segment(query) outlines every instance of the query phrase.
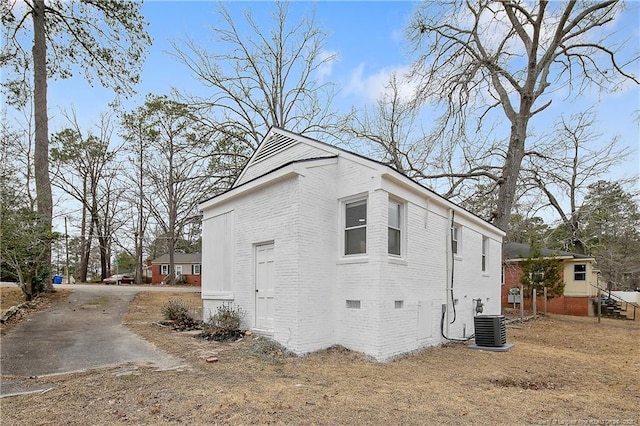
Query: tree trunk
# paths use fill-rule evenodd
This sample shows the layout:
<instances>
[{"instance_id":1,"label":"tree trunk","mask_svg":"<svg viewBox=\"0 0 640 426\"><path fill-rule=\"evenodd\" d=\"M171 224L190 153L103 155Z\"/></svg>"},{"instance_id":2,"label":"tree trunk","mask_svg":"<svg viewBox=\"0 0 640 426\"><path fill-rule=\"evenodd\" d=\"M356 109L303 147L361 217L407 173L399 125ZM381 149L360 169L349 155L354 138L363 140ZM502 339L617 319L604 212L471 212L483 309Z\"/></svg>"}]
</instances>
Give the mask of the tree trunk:
<instances>
[{"instance_id":1,"label":"tree trunk","mask_svg":"<svg viewBox=\"0 0 640 426\"><path fill-rule=\"evenodd\" d=\"M110 260L109 251L107 245L107 238L101 234L98 238L99 244L100 257L101 273L101 278L104 279L111 275L110 264Z\"/></svg>"},{"instance_id":2,"label":"tree trunk","mask_svg":"<svg viewBox=\"0 0 640 426\"><path fill-rule=\"evenodd\" d=\"M509 145L505 162L502 172L502 177L499 186L497 205L493 220L493 224L507 233L511 211L514 203L517 183L522 161L524 154L524 143L526 132L526 123L516 122L512 127Z\"/></svg>"},{"instance_id":3,"label":"tree trunk","mask_svg":"<svg viewBox=\"0 0 640 426\"><path fill-rule=\"evenodd\" d=\"M175 265L175 241L173 236L174 232L170 230L169 236L170 235L168 243L169 249L169 273L170 275L169 284L173 286L176 282Z\"/></svg>"},{"instance_id":4,"label":"tree trunk","mask_svg":"<svg viewBox=\"0 0 640 426\"><path fill-rule=\"evenodd\" d=\"M135 233L136 241L136 284L143 284L143 250L142 248L144 232L144 220L143 216L144 212L144 195L143 197L144 186L143 175L144 151L142 143L140 144L138 169L139 174L138 189L139 204L138 205L138 215L137 232Z\"/></svg>"},{"instance_id":5,"label":"tree trunk","mask_svg":"<svg viewBox=\"0 0 640 426\"><path fill-rule=\"evenodd\" d=\"M174 163L174 142L172 139L169 150L168 179L168 204L168 222L169 226L168 233L169 238L168 242L170 269L170 285L175 285L176 281L175 268L175 247L176 237L175 229L177 213L177 207L175 199Z\"/></svg>"},{"instance_id":6,"label":"tree trunk","mask_svg":"<svg viewBox=\"0 0 640 426\"><path fill-rule=\"evenodd\" d=\"M103 236L99 236L98 241L100 244L100 278L104 279L111 275L111 265L109 261L111 259L107 259L108 254L107 249L105 242L105 238Z\"/></svg>"},{"instance_id":7,"label":"tree trunk","mask_svg":"<svg viewBox=\"0 0 640 426\"><path fill-rule=\"evenodd\" d=\"M38 216L40 221L50 230L52 226L52 193L49 172L49 152L47 98L47 69L46 65L47 45L45 30L45 7L44 0L34 0L32 14L34 29L34 39L32 52L34 64L34 107L35 139L34 160ZM51 276L51 243L45 243L48 245L43 256L42 261L49 272L45 280L46 291L54 291Z\"/></svg>"},{"instance_id":8,"label":"tree trunk","mask_svg":"<svg viewBox=\"0 0 640 426\"><path fill-rule=\"evenodd\" d=\"M90 222L90 226L89 239L87 240L86 228L87 226L87 210L85 202L83 202L82 210L81 227L80 247L81 257L82 255L79 274L79 282L87 282L88 266L90 257L91 239L93 233L92 222ZM87 196L87 192L86 177L83 183L83 198L86 202Z\"/></svg>"},{"instance_id":9,"label":"tree trunk","mask_svg":"<svg viewBox=\"0 0 640 426\"><path fill-rule=\"evenodd\" d=\"M111 275L110 266L110 254L108 248L109 239L106 237L104 229L103 230L98 221L97 208L94 201L94 206L95 210L91 213L93 225L98 234L98 247L100 255L100 261L101 279L103 280Z\"/></svg>"},{"instance_id":10,"label":"tree trunk","mask_svg":"<svg viewBox=\"0 0 640 426\"><path fill-rule=\"evenodd\" d=\"M85 235L84 228L82 238L83 242L82 257L81 266L81 273L80 278L81 282L87 282L88 268L90 259L94 230L93 222L89 222L89 228L88 235ZM87 225L85 224L83 228Z\"/></svg>"},{"instance_id":11,"label":"tree trunk","mask_svg":"<svg viewBox=\"0 0 640 426\"><path fill-rule=\"evenodd\" d=\"M143 258L142 247L142 237L136 233L136 284L144 284L143 273L143 261L142 256Z\"/></svg>"},{"instance_id":12,"label":"tree trunk","mask_svg":"<svg viewBox=\"0 0 640 426\"><path fill-rule=\"evenodd\" d=\"M33 300L33 280L31 276L28 276L25 281L24 286L23 292L25 297L25 301L29 301Z\"/></svg>"}]
</instances>

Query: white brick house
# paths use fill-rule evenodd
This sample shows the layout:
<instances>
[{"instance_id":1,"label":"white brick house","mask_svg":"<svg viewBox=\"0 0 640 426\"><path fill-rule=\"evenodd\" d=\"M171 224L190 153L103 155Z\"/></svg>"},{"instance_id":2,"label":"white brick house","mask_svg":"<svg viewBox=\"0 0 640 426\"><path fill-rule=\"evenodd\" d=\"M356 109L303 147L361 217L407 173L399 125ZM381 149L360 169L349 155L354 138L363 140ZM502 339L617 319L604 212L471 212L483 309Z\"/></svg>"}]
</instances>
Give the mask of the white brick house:
<instances>
[{"instance_id":1,"label":"white brick house","mask_svg":"<svg viewBox=\"0 0 640 426\"><path fill-rule=\"evenodd\" d=\"M205 319L221 304L230 301L246 310L243 327L269 335L295 353L303 354L338 344L382 361L399 354L444 342L446 338L463 338L473 334L475 307L479 298L484 307L484 314L500 314L502 231L383 164L300 135L272 127L230 190L203 202L202 295Z\"/></svg>"}]
</instances>

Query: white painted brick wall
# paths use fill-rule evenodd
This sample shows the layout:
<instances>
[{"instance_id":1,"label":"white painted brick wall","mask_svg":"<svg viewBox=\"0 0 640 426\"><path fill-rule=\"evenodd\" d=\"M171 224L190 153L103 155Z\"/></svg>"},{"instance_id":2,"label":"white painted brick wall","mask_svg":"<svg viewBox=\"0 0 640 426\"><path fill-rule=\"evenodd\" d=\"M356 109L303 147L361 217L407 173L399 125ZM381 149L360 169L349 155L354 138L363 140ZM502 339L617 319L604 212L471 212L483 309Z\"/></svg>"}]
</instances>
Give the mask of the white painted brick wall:
<instances>
[{"instance_id":1,"label":"white painted brick wall","mask_svg":"<svg viewBox=\"0 0 640 426\"><path fill-rule=\"evenodd\" d=\"M298 330L296 324L298 298L297 293L299 278L299 265L298 230L300 218L298 207L298 179L289 179L233 200L217 208L221 210L233 208L235 215L235 251L234 280L232 288L235 303L247 312L242 327L250 328L255 325L255 244L273 241L275 245L275 272L276 278L275 290L278 300L274 317L275 338L279 341L285 342L297 339ZM213 299L203 301L205 315L211 314L222 301ZM203 221L203 239L216 239L217 235L211 235L206 221ZM207 275L203 272L203 294L210 286Z\"/></svg>"},{"instance_id":2,"label":"white painted brick wall","mask_svg":"<svg viewBox=\"0 0 640 426\"><path fill-rule=\"evenodd\" d=\"M313 162L306 163L302 176L284 181L235 199L216 209L234 208L236 233L233 295L236 302L248 312L243 327L253 326L255 308L254 273L254 245L259 242L275 241L276 293L274 339L300 354L338 344L367 354L379 360L385 360L399 354L443 342L440 333L441 304L447 299L446 248L449 227L448 208L443 202L381 178L380 169L364 166L341 156L336 163L315 167ZM463 226L460 252L455 263L454 297L458 299L456 322L449 326L449 336L457 338L473 333L473 299L482 298L486 314L500 314L500 282L501 248L499 235L486 226L482 231L475 219L460 214L455 221ZM368 198L367 255L356 263L341 254L341 242L344 237L341 199L360 194ZM387 208L389 193L406 201L405 253L402 260L390 258L387 252ZM427 338L418 339L418 306L426 306L430 327ZM483 234L491 237L488 272L481 272L481 247ZM346 300L360 300L360 309L347 309ZM220 300L204 300L205 309L212 310ZM209 234L204 221L203 238L216 238ZM396 299L404 302L401 309L394 308ZM203 292L207 287L207 277L203 274Z\"/></svg>"},{"instance_id":3,"label":"white painted brick wall","mask_svg":"<svg viewBox=\"0 0 640 426\"><path fill-rule=\"evenodd\" d=\"M338 242L335 230L339 223L337 203L335 196L337 181L337 164L332 164L324 167L313 167L306 169L300 180L299 200L301 219L298 236L299 240L300 276L298 322L301 331L296 349L300 353L306 353L331 346L335 342L336 320L334 303L336 288L336 257Z\"/></svg>"}]
</instances>

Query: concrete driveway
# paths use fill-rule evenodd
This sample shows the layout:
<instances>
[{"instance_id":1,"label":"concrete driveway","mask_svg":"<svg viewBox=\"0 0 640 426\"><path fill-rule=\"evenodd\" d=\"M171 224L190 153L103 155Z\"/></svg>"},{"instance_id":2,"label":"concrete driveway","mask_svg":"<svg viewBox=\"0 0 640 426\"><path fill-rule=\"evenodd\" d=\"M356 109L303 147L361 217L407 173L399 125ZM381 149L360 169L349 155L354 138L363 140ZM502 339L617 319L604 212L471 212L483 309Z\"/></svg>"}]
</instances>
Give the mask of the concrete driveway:
<instances>
[{"instance_id":1,"label":"concrete driveway","mask_svg":"<svg viewBox=\"0 0 640 426\"><path fill-rule=\"evenodd\" d=\"M184 361L165 353L128 330L121 322L128 311L129 303L139 291L170 291L199 292L200 288L177 288L138 286L73 285L56 285L56 288L68 288L74 290L68 299L40 312L33 314L2 338L1 345L0 371L2 375L29 377L74 372L95 368L131 363L147 365L160 369L171 369L183 365ZM0 395L5 396L16 393L9 378L3 377L0 387Z\"/></svg>"}]
</instances>

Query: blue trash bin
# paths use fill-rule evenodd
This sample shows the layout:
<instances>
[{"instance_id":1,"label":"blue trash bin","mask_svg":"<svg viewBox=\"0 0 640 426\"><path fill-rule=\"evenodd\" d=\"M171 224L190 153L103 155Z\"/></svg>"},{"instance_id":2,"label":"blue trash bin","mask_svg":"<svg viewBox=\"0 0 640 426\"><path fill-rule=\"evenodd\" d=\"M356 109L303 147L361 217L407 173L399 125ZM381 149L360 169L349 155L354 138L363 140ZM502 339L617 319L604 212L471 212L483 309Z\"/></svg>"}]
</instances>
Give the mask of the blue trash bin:
<instances>
[{"instance_id":1,"label":"blue trash bin","mask_svg":"<svg viewBox=\"0 0 640 426\"><path fill-rule=\"evenodd\" d=\"M63 276L61 275L54 275L53 280L53 284L62 284L63 280Z\"/></svg>"}]
</instances>

